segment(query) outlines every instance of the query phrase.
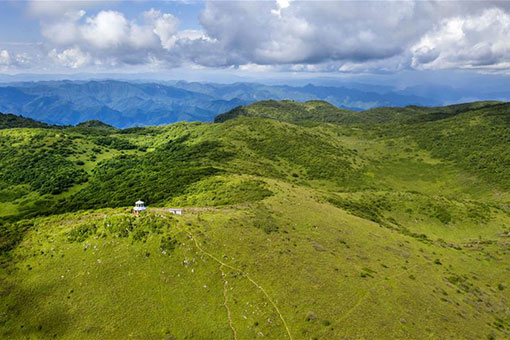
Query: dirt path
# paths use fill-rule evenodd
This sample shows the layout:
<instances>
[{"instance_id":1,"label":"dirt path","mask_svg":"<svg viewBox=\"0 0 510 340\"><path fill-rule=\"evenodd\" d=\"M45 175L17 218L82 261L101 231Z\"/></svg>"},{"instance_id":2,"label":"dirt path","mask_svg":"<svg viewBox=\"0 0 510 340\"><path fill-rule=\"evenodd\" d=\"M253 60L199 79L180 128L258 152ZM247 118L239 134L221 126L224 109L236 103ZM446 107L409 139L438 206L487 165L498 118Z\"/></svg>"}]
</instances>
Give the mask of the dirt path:
<instances>
[{"instance_id":1,"label":"dirt path","mask_svg":"<svg viewBox=\"0 0 510 340\"><path fill-rule=\"evenodd\" d=\"M178 208L182 210L182 214L189 214L207 212L228 212L233 210L237 206L233 206L229 207L188 207ZM149 212L153 212L169 214L169 209L171 208L165 207L148 207L147 210Z\"/></svg>"},{"instance_id":2,"label":"dirt path","mask_svg":"<svg viewBox=\"0 0 510 340\"><path fill-rule=\"evenodd\" d=\"M261 286L255 281L247 274L238 268L232 266L222 261L215 256L208 252L203 249L200 245L197 240L194 236L190 231L184 230L194 242L196 247L203 253L218 263L222 267L226 267L238 272L242 274L246 278L255 286L262 291L264 295L274 308L276 312L281 320L284 326L287 333L289 339L291 340L293 339L289 328L283 316L278 307L271 297L268 294L262 286ZM230 318L228 322L231 322Z\"/></svg>"},{"instance_id":3,"label":"dirt path","mask_svg":"<svg viewBox=\"0 0 510 340\"><path fill-rule=\"evenodd\" d=\"M230 310L228 306L228 298L227 294L228 290L227 291L228 282L226 279L226 275L223 271L222 267L224 266L220 265L220 269L223 281L224 281L223 289L224 301L224 306L227 312L227 317L229 325L233 333L234 340L238 340L237 335L237 333L234 327L232 322Z\"/></svg>"}]
</instances>

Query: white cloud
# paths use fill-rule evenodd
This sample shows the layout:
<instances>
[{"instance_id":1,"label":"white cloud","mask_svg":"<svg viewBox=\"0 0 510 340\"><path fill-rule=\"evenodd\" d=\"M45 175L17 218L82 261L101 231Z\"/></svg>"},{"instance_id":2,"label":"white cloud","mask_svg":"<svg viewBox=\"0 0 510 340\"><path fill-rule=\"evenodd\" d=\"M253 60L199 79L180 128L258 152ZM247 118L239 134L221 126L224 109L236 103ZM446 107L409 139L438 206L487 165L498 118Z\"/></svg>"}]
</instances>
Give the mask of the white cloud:
<instances>
[{"instance_id":1,"label":"white cloud","mask_svg":"<svg viewBox=\"0 0 510 340\"><path fill-rule=\"evenodd\" d=\"M412 62L414 67L425 69L464 68L497 68L510 62L510 25L510 15L502 10L494 8L483 11L480 15L452 18L446 19L432 31L423 36L411 49L413 56Z\"/></svg>"},{"instance_id":2,"label":"white cloud","mask_svg":"<svg viewBox=\"0 0 510 340\"><path fill-rule=\"evenodd\" d=\"M82 67L90 64L91 60L91 56L87 53L82 52L78 47L67 49L59 53L55 48L49 54L50 57L54 59L57 63L66 67L72 68L74 69Z\"/></svg>"},{"instance_id":3,"label":"white cloud","mask_svg":"<svg viewBox=\"0 0 510 340\"><path fill-rule=\"evenodd\" d=\"M32 63L33 59L28 53L24 52L20 53L17 53L14 58L15 60L15 62L14 62L17 67L23 68L30 67Z\"/></svg>"},{"instance_id":4,"label":"white cloud","mask_svg":"<svg viewBox=\"0 0 510 340\"><path fill-rule=\"evenodd\" d=\"M141 20L128 20L123 13L116 11L101 11L92 16L86 16L84 11L74 12L57 21L53 21L42 25L42 33L50 46L57 46L65 51L58 53L52 50L52 57L63 65L71 67L80 67L76 65L89 65L80 57L76 63L72 58L77 57L79 51L87 55L87 59L93 59L95 64L111 65L155 63L160 64L162 60L170 60L178 63L178 59L168 53L179 39L187 40L200 39L204 37L203 33L193 30L177 31L179 20L170 14L152 9L141 14Z\"/></svg>"},{"instance_id":5,"label":"white cloud","mask_svg":"<svg viewBox=\"0 0 510 340\"><path fill-rule=\"evenodd\" d=\"M159 38L163 47L168 50L172 47L176 40L175 34L177 33L177 28L179 23L178 19L169 13L161 14L161 12L153 9L145 13L145 17L148 22L153 26L152 30Z\"/></svg>"},{"instance_id":6,"label":"white cloud","mask_svg":"<svg viewBox=\"0 0 510 340\"><path fill-rule=\"evenodd\" d=\"M208 2L201 16L201 22L207 34L219 41L224 50L232 54L232 62L266 64L280 64L303 63L313 64L335 60L354 61L387 58L400 53L416 38L416 30L425 31L427 27L426 23L420 21L413 2L335 2L320 2L290 2L283 5L269 2ZM280 12L276 15L271 15L275 10ZM416 29L402 29L411 26Z\"/></svg>"},{"instance_id":7,"label":"white cloud","mask_svg":"<svg viewBox=\"0 0 510 340\"><path fill-rule=\"evenodd\" d=\"M271 10L271 13L275 15L280 18L281 18L281 14L282 10L290 6L290 0L276 0L277 9L275 9Z\"/></svg>"},{"instance_id":8,"label":"white cloud","mask_svg":"<svg viewBox=\"0 0 510 340\"><path fill-rule=\"evenodd\" d=\"M81 15L69 15L64 17L64 20L53 22L50 24L42 24L41 32L43 36L52 42L59 45L73 44L79 35L80 33L75 22L85 15L85 11L80 11L78 12L72 12Z\"/></svg>"},{"instance_id":9,"label":"white cloud","mask_svg":"<svg viewBox=\"0 0 510 340\"><path fill-rule=\"evenodd\" d=\"M115 48L122 44L128 38L129 30L129 23L121 13L113 11L101 11L94 17L90 17L86 19L86 24L79 27L78 28L84 40L93 46L100 49Z\"/></svg>"},{"instance_id":10,"label":"white cloud","mask_svg":"<svg viewBox=\"0 0 510 340\"><path fill-rule=\"evenodd\" d=\"M510 60L510 51L508 47L510 2L484 1L463 2L453 1L341 1L337 2L323 1L291 2L280 0L276 2L208 2L201 14L200 21L207 35L215 40L215 44L210 46L222 51L223 57L215 60L231 65L280 65L284 70L287 66L304 71L326 70L345 72L390 72L407 68L471 68L495 66L500 67Z\"/></svg>"},{"instance_id":11,"label":"white cloud","mask_svg":"<svg viewBox=\"0 0 510 340\"><path fill-rule=\"evenodd\" d=\"M5 66L7 66L11 64L11 60L9 52L6 50L1 50L0 53L0 65Z\"/></svg>"},{"instance_id":12,"label":"white cloud","mask_svg":"<svg viewBox=\"0 0 510 340\"><path fill-rule=\"evenodd\" d=\"M139 65L170 68L184 65L196 67L223 67L244 70L283 70L301 72L394 72L410 68L427 69L456 68L508 68L510 56L508 37L510 33L510 2L484 1L345 1L295 1L285 0L228 2L222 1L207 1L199 16L201 29L179 30L179 19L172 14L154 9L141 13L139 17L131 18L119 11L107 10L87 14L83 8L101 4L68 0L61 2L31 1L29 7L31 13L41 16L41 33L45 39L45 53L60 65L73 68L89 66L116 67ZM10 55L11 64L18 58Z\"/></svg>"},{"instance_id":13,"label":"white cloud","mask_svg":"<svg viewBox=\"0 0 510 340\"><path fill-rule=\"evenodd\" d=\"M32 62L33 58L29 53L23 52L10 51L5 49L0 51L0 70L7 70L24 69L32 67Z\"/></svg>"}]
</instances>

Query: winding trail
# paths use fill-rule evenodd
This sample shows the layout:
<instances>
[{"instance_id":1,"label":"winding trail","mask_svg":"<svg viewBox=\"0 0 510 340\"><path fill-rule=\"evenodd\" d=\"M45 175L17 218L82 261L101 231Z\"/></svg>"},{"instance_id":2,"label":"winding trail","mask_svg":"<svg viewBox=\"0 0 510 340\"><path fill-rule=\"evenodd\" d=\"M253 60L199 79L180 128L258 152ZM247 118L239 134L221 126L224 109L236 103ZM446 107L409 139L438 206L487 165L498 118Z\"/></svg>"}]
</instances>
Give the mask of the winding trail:
<instances>
[{"instance_id":1,"label":"winding trail","mask_svg":"<svg viewBox=\"0 0 510 340\"><path fill-rule=\"evenodd\" d=\"M287 333L289 339L293 340L290 330L283 316L278 307L271 297L268 294L262 286L261 286L255 281L246 273L240 269L232 266L222 261L218 258L212 254L204 250L200 245L192 233L188 230L184 230L194 242L197 248L203 253L218 263L222 267L226 267L238 272L242 274L246 278L255 286L260 289L270 303L271 303L282 322L284 326Z\"/></svg>"},{"instance_id":2,"label":"winding trail","mask_svg":"<svg viewBox=\"0 0 510 340\"><path fill-rule=\"evenodd\" d=\"M228 306L227 288L228 282L225 278L226 276L223 270L223 266L221 265L220 264L220 269L223 281L224 281L223 289L224 301L224 306L227 312L227 317L229 325L233 333L234 340L238 340L237 335L237 333L234 327L232 322L230 310Z\"/></svg>"}]
</instances>

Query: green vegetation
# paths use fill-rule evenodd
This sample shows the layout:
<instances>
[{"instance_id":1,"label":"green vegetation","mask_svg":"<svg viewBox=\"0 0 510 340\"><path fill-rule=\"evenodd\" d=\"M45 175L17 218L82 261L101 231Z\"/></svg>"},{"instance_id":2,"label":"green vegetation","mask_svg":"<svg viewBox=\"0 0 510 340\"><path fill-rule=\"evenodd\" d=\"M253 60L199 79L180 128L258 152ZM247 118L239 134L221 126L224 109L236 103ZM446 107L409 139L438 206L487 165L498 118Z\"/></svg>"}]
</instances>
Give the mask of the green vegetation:
<instances>
[{"instance_id":1,"label":"green vegetation","mask_svg":"<svg viewBox=\"0 0 510 340\"><path fill-rule=\"evenodd\" d=\"M51 125L41 122L36 121L32 119L12 114L6 114L0 113L0 129L4 129L24 127L35 128L48 128L52 127Z\"/></svg>"},{"instance_id":2,"label":"green vegetation","mask_svg":"<svg viewBox=\"0 0 510 340\"><path fill-rule=\"evenodd\" d=\"M7 132L2 134L0 141L0 182L7 186L30 185L31 189L42 195L47 194L58 194L75 184L79 184L87 180L86 172L78 168L67 158L75 153L72 138L53 130L29 131L23 131L22 135L13 133L14 131L6 130Z\"/></svg>"},{"instance_id":3,"label":"green vegetation","mask_svg":"<svg viewBox=\"0 0 510 340\"><path fill-rule=\"evenodd\" d=\"M246 106L237 107L228 112L219 115L214 119L217 123L240 117L251 117L268 118L286 121L298 122L303 121L327 122L334 123L354 123L363 122L364 120L360 114L356 112L338 108L326 102L317 100L309 101L302 103L291 101L281 101L269 100L259 102Z\"/></svg>"},{"instance_id":4,"label":"green vegetation","mask_svg":"<svg viewBox=\"0 0 510 340\"><path fill-rule=\"evenodd\" d=\"M510 151L508 147L510 140L510 104L499 104L470 111L447 120L439 121L434 124L429 123L414 127L412 134L422 148L431 151L432 156L452 161L461 166L467 171L478 174L487 180L493 182L506 189L510 189Z\"/></svg>"},{"instance_id":5,"label":"green vegetation","mask_svg":"<svg viewBox=\"0 0 510 340\"><path fill-rule=\"evenodd\" d=\"M136 147L135 145L126 140L114 137L108 136L100 136L93 140L97 145L104 146L110 148L112 148L118 150L126 150L135 149Z\"/></svg>"},{"instance_id":6,"label":"green vegetation","mask_svg":"<svg viewBox=\"0 0 510 340\"><path fill-rule=\"evenodd\" d=\"M77 127L88 128L94 128L111 129L115 129L114 127L110 125L105 123L98 120L90 120L83 122L79 123L76 125Z\"/></svg>"},{"instance_id":7,"label":"green vegetation","mask_svg":"<svg viewBox=\"0 0 510 340\"><path fill-rule=\"evenodd\" d=\"M323 102L298 103L269 101L238 108L217 118L219 123L180 123L164 126L118 130L93 121L76 127L43 128L33 126L0 130L0 337L11 339L37 338L188 339L356 339L360 338L381 339L508 339L510 334L508 279L510 275L510 156L506 147L510 141L510 105L496 102L471 103L441 108L408 107L400 109L385 108L358 113L339 110ZM148 203L148 211L136 218L129 210L138 198ZM183 215L170 215L167 207L183 207Z\"/></svg>"}]
</instances>

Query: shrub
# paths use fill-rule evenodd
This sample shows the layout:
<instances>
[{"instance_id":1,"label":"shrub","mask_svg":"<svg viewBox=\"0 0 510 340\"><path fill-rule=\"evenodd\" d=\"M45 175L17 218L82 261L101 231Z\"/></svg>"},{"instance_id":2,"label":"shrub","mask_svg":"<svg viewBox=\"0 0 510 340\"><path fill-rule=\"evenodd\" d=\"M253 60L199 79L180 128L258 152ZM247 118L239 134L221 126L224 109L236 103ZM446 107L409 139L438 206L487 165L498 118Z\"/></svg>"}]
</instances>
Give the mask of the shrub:
<instances>
[{"instance_id":1,"label":"shrub","mask_svg":"<svg viewBox=\"0 0 510 340\"><path fill-rule=\"evenodd\" d=\"M132 234L133 240L136 241L140 241L145 242L149 234L149 232L141 229L136 229Z\"/></svg>"},{"instance_id":2,"label":"shrub","mask_svg":"<svg viewBox=\"0 0 510 340\"><path fill-rule=\"evenodd\" d=\"M90 236L96 233L98 227L94 224L87 224L85 225L81 225L77 226L72 229L67 234L67 240L70 242L78 242L80 243L84 241Z\"/></svg>"},{"instance_id":3,"label":"shrub","mask_svg":"<svg viewBox=\"0 0 510 340\"><path fill-rule=\"evenodd\" d=\"M137 148L137 146L124 139L119 138L110 136L103 136L93 139L95 144L119 150L128 150Z\"/></svg>"},{"instance_id":4,"label":"shrub","mask_svg":"<svg viewBox=\"0 0 510 340\"><path fill-rule=\"evenodd\" d=\"M255 218L253 222L254 227L255 227L262 230L267 234L269 234L273 232L277 232L279 230L279 226L276 223L274 219L269 215L259 211L258 213L257 211Z\"/></svg>"},{"instance_id":5,"label":"shrub","mask_svg":"<svg viewBox=\"0 0 510 340\"><path fill-rule=\"evenodd\" d=\"M178 243L179 242L172 237L170 236L165 236L161 238L160 245L160 249L167 252L167 253L171 252L177 247Z\"/></svg>"}]
</instances>

